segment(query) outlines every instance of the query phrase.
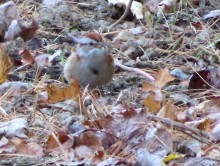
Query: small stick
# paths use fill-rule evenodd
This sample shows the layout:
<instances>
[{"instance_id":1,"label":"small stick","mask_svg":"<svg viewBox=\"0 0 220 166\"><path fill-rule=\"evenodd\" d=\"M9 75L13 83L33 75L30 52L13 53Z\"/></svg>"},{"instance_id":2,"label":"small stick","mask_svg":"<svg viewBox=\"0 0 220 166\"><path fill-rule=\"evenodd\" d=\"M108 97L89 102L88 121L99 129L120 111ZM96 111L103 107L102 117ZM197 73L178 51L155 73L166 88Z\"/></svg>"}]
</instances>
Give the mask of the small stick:
<instances>
[{"instance_id":1,"label":"small stick","mask_svg":"<svg viewBox=\"0 0 220 166\"><path fill-rule=\"evenodd\" d=\"M67 33L67 37L71 38L71 40L75 43L79 43L79 39L71 34L72 33Z\"/></svg>"},{"instance_id":2,"label":"small stick","mask_svg":"<svg viewBox=\"0 0 220 166\"><path fill-rule=\"evenodd\" d=\"M133 0L130 0L127 7L126 8L123 14L119 19L120 20L118 20L114 23L112 25L111 24L109 28L112 28L117 25L124 20L128 13L130 9L133 2Z\"/></svg>"},{"instance_id":3,"label":"small stick","mask_svg":"<svg viewBox=\"0 0 220 166\"><path fill-rule=\"evenodd\" d=\"M154 115L149 115L147 116L155 121L158 121L163 123L169 126L171 126L175 128L180 131L181 131L198 140L202 142L204 142L208 144L212 144L213 143L209 140L212 140L209 134L208 133L193 127L187 126L184 125L184 124L177 122L171 120L166 118L158 117Z\"/></svg>"},{"instance_id":4,"label":"small stick","mask_svg":"<svg viewBox=\"0 0 220 166\"><path fill-rule=\"evenodd\" d=\"M134 72L139 74L143 76L147 79L149 79L147 80L151 83L153 83L155 79L149 74L137 68L128 67L122 64L118 61L115 60L115 65L121 68L121 69L125 69L123 70Z\"/></svg>"}]
</instances>

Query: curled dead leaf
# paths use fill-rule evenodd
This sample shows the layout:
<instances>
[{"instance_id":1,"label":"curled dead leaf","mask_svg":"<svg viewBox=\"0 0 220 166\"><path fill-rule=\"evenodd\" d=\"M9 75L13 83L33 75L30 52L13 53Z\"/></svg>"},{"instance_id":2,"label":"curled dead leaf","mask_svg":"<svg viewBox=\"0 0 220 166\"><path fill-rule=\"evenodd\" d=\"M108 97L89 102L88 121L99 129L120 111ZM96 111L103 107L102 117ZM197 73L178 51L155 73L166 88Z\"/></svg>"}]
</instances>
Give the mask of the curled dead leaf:
<instances>
[{"instance_id":1,"label":"curled dead leaf","mask_svg":"<svg viewBox=\"0 0 220 166\"><path fill-rule=\"evenodd\" d=\"M155 86L161 88L161 89L169 82L174 80L175 79L170 73L168 68L163 68L165 69L161 69L156 73L155 78Z\"/></svg>"},{"instance_id":2,"label":"curled dead leaf","mask_svg":"<svg viewBox=\"0 0 220 166\"><path fill-rule=\"evenodd\" d=\"M150 91L155 91L159 89L161 89L169 82L174 80L175 79L170 73L168 68L166 68L158 70L156 74L155 75L155 80L154 84L146 83L143 85L143 89Z\"/></svg>"},{"instance_id":3,"label":"curled dead leaf","mask_svg":"<svg viewBox=\"0 0 220 166\"><path fill-rule=\"evenodd\" d=\"M66 99L71 99L76 100L78 98L79 94L79 87L78 82L73 80L71 84L72 85L67 86L62 88L55 84L53 84L47 85L45 89L48 95L48 99L47 102L52 103L54 103L62 101Z\"/></svg>"},{"instance_id":4,"label":"curled dead leaf","mask_svg":"<svg viewBox=\"0 0 220 166\"><path fill-rule=\"evenodd\" d=\"M20 54L22 58L22 62L25 64L32 64L36 61L35 60L33 56L29 50L25 49L26 50L23 50Z\"/></svg>"},{"instance_id":5,"label":"curled dead leaf","mask_svg":"<svg viewBox=\"0 0 220 166\"><path fill-rule=\"evenodd\" d=\"M34 36L36 31L38 28L38 22L33 18L32 17L32 22L29 24L21 19L19 15L19 13L17 9L17 5L12 1L10 1L1 5L0 6L0 30L0 40L3 41L7 41L12 40L20 36L24 41L26 41L30 39Z\"/></svg>"},{"instance_id":6,"label":"curled dead leaf","mask_svg":"<svg viewBox=\"0 0 220 166\"><path fill-rule=\"evenodd\" d=\"M159 111L159 110L162 106L163 98L161 91L159 90L157 93L153 92L149 92L149 94L143 101L143 105L147 107L150 112L154 112Z\"/></svg>"},{"instance_id":7,"label":"curled dead leaf","mask_svg":"<svg viewBox=\"0 0 220 166\"><path fill-rule=\"evenodd\" d=\"M40 145L34 142L28 143L25 142L19 138L14 137L14 139L13 137L10 141L16 148L18 154L22 154L27 155L38 157L43 157L44 154L43 149Z\"/></svg>"},{"instance_id":8,"label":"curled dead leaf","mask_svg":"<svg viewBox=\"0 0 220 166\"><path fill-rule=\"evenodd\" d=\"M12 66L12 61L11 63L10 59L1 45L0 46L0 67L1 65L0 72L0 83L3 83L7 78L7 73L8 73L11 66Z\"/></svg>"}]
</instances>

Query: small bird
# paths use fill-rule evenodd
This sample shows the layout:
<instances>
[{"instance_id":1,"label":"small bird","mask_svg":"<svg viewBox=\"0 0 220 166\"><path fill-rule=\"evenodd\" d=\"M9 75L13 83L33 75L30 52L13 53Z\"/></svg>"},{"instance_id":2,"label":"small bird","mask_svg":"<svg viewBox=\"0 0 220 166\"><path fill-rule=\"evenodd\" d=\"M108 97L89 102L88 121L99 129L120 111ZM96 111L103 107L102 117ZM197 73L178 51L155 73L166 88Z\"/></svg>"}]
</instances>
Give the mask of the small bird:
<instances>
[{"instance_id":1,"label":"small bird","mask_svg":"<svg viewBox=\"0 0 220 166\"><path fill-rule=\"evenodd\" d=\"M77 80L80 86L84 87L88 85L89 88L94 88L106 84L112 79L114 72L115 67L113 58L112 57L110 53L111 49L106 43L103 43L101 35L97 33L91 32L82 37L83 38L78 39L78 44L75 52L74 52L70 55L66 61L64 68L64 76L66 80L70 83L71 83L73 79Z\"/></svg>"}]
</instances>

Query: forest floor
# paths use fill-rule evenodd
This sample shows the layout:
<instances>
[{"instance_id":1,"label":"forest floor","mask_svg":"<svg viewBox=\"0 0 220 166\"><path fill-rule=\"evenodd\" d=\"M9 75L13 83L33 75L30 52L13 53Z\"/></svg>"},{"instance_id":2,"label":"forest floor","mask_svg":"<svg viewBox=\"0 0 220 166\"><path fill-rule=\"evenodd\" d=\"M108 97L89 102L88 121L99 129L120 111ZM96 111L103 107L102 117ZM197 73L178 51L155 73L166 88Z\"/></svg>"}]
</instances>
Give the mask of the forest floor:
<instances>
[{"instance_id":1,"label":"forest floor","mask_svg":"<svg viewBox=\"0 0 220 166\"><path fill-rule=\"evenodd\" d=\"M0 165L94 165L103 166L116 165L157 166L161 165L180 166L220 165L220 148L218 142L220 138L220 69L220 0L190 0L186 1L166 0L141 0L133 1L131 8L127 7L129 0L123 0L116 2L112 0L85 0L81 2L74 0L48 0L28 1L15 0L11 1L0 2L0 39L1 43L0 52L0 95ZM67 85L63 75L63 67L67 58L76 47L76 45L70 36L79 38L89 32L96 32L101 34L105 42L112 46L112 53L116 66L115 73L110 83L96 89L78 88L77 84ZM127 8L129 9L124 19L114 25L121 17Z\"/></svg>"}]
</instances>

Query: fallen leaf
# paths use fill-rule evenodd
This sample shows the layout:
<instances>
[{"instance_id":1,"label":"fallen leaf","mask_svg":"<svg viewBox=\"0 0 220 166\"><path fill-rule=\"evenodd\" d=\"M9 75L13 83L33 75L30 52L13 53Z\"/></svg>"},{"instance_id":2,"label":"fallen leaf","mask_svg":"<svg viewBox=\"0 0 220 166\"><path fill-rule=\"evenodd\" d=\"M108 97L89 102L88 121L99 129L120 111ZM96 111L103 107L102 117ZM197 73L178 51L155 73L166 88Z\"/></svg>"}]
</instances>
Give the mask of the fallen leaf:
<instances>
[{"instance_id":1,"label":"fallen leaf","mask_svg":"<svg viewBox=\"0 0 220 166\"><path fill-rule=\"evenodd\" d=\"M29 50L25 49L26 50L23 50L20 54L22 58L22 62L25 64L32 64L36 61L35 60L33 56Z\"/></svg>"},{"instance_id":2,"label":"fallen leaf","mask_svg":"<svg viewBox=\"0 0 220 166\"><path fill-rule=\"evenodd\" d=\"M168 13L172 12L173 8L173 6L175 6L177 2L176 0L149 0L146 2L146 6L149 11L155 14L157 13L157 16L160 17L162 16L162 13Z\"/></svg>"},{"instance_id":3,"label":"fallen leaf","mask_svg":"<svg viewBox=\"0 0 220 166\"><path fill-rule=\"evenodd\" d=\"M92 131L88 131L83 133L82 133L79 138L79 142L78 142L77 146L80 145L85 145L91 148L93 151L94 152L101 150L103 150L102 143L98 136L96 136Z\"/></svg>"},{"instance_id":4,"label":"fallen leaf","mask_svg":"<svg viewBox=\"0 0 220 166\"><path fill-rule=\"evenodd\" d=\"M175 79L170 73L168 68L166 68L158 70L156 74L155 75L155 79L154 84L148 83L148 82L143 85L143 89L149 91L157 91L158 89L162 89L167 83L174 80Z\"/></svg>"},{"instance_id":5,"label":"fallen leaf","mask_svg":"<svg viewBox=\"0 0 220 166\"><path fill-rule=\"evenodd\" d=\"M169 82L174 80L175 79L170 73L168 68L166 68L162 69L158 70L158 71L155 75L155 81L154 85L159 88L161 89Z\"/></svg>"},{"instance_id":6,"label":"fallen leaf","mask_svg":"<svg viewBox=\"0 0 220 166\"><path fill-rule=\"evenodd\" d=\"M17 10L16 5L14 2L10 1L0 6L0 17L2 17L0 20L0 25L2 25L0 34L0 38L4 33L4 39L3 37L4 42L6 39L7 41L12 40L20 36L25 41L26 41L32 38L38 28L38 24L37 21L32 18L32 20L31 24L28 24L21 19L18 13L19 13ZM2 20L6 23L4 25L1 20Z\"/></svg>"},{"instance_id":7,"label":"fallen leaf","mask_svg":"<svg viewBox=\"0 0 220 166\"><path fill-rule=\"evenodd\" d=\"M23 23L19 22L19 23L21 30L19 34L19 36L23 39L25 40L23 41L27 41L30 40L33 36L34 38L35 33L38 29L39 28L38 26L38 22L33 18L32 17L32 21L30 25L26 24L28 23Z\"/></svg>"},{"instance_id":8,"label":"fallen leaf","mask_svg":"<svg viewBox=\"0 0 220 166\"><path fill-rule=\"evenodd\" d=\"M163 16L163 13L169 13L173 11L175 4L176 6L177 0L163 0L163 1L159 3L158 8L157 16L159 17Z\"/></svg>"},{"instance_id":9,"label":"fallen leaf","mask_svg":"<svg viewBox=\"0 0 220 166\"><path fill-rule=\"evenodd\" d=\"M1 65L0 72L0 84L4 82L7 78L7 73L8 73L10 68L12 65L12 64L9 57L8 56L1 45L0 46L0 67Z\"/></svg>"},{"instance_id":10,"label":"fallen leaf","mask_svg":"<svg viewBox=\"0 0 220 166\"><path fill-rule=\"evenodd\" d=\"M80 133L79 139L76 143L75 141L76 148L75 146L75 155L80 159L88 158L92 158L94 162L101 159L104 159L104 149L102 145L102 142L96 134L91 131L88 131L81 134Z\"/></svg>"},{"instance_id":11,"label":"fallen leaf","mask_svg":"<svg viewBox=\"0 0 220 166\"><path fill-rule=\"evenodd\" d=\"M66 132L60 131L56 134L58 140L62 146L62 148L67 150L72 147L74 142L73 143L73 139L72 139L68 136ZM53 135L49 135L45 144L45 148L44 149L48 152L59 152L60 150L60 148L56 140Z\"/></svg>"},{"instance_id":12,"label":"fallen leaf","mask_svg":"<svg viewBox=\"0 0 220 166\"><path fill-rule=\"evenodd\" d=\"M203 131L205 131L209 132L211 127L211 124L210 119L206 118L201 120L203 121L199 124L198 124L197 128Z\"/></svg>"},{"instance_id":13,"label":"fallen leaf","mask_svg":"<svg viewBox=\"0 0 220 166\"><path fill-rule=\"evenodd\" d=\"M158 12L158 7L159 3L163 0L148 0L145 4L148 10L153 13L156 14L157 10Z\"/></svg>"},{"instance_id":14,"label":"fallen leaf","mask_svg":"<svg viewBox=\"0 0 220 166\"><path fill-rule=\"evenodd\" d=\"M180 108L175 106L173 103L173 101L169 101L165 104L164 105L157 114L158 117L168 118L169 119L174 120L176 116L175 114L180 110Z\"/></svg>"},{"instance_id":15,"label":"fallen leaf","mask_svg":"<svg viewBox=\"0 0 220 166\"><path fill-rule=\"evenodd\" d=\"M148 111L154 112L158 111L162 106L163 97L161 89L169 82L174 80L175 78L171 76L171 75L168 68L163 68L165 69L160 69L155 75L155 80L154 84L148 83L148 82L143 85L143 90L149 92L146 92L147 97L143 99L143 105L147 107L150 110Z\"/></svg>"},{"instance_id":16,"label":"fallen leaf","mask_svg":"<svg viewBox=\"0 0 220 166\"><path fill-rule=\"evenodd\" d=\"M175 153L171 153L163 159L163 162L167 163L171 161L171 160L180 159L178 158L182 158L185 156L180 154Z\"/></svg>"},{"instance_id":17,"label":"fallen leaf","mask_svg":"<svg viewBox=\"0 0 220 166\"><path fill-rule=\"evenodd\" d=\"M18 138L15 137L10 140L10 141L16 148L18 154L28 155L30 156L39 157L43 157L44 154L43 149L40 145L34 142L28 143L26 143L22 140Z\"/></svg>"},{"instance_id":18,"label":"fallen leaf","mask_svg":"<svg viewBox=\"0 0 220 166\"><path fill-rule=\"evenodd\" d=\"M210 131L210 126L211 124L209 119L208 118L204 118L200 120L191 121L189 122L185 122L185 125L197 128L204 131Z\"/></svg>"},{"instance_id":19,"label":"fallen leaf","mask_svg":"<svg viewBox=\"0 0 220 166\"><path fill-rule=\"evenodd\" d=\"M76 159L80 161L80 160L85 159L86 159L90 158L94 156L94 152L90 147L83 145L79 145L81 146L77 146L74 150L74 155Z\"/></svg>"},{"instance_id":20,"label":"fallen leaf","mask_svg":"<svg viewBox=\"0 0 220 166\"><path fill-rule=\"evenodd\" d=\"M143 105L147 107L150 112L154 112L158 111L161 107L162 106L163 98L161 91L159 90L157 93L150 91L148 96L143 100Z\"/></svg>"},{"instance_id":21,"label":"fallen leaf","mask_svg":"<svg viewBox=\"0 0 220 166\"><path fill-rule=\"evenodd\" d=\"M10 25L13 20L17 20L19 18L18 13L16 6L16 4L14 2L10 1L1 5L0 6L0 13L4 18L5 24L6 22L7 28Z\"/></svg>"},{"instance_id":22,"label":"fallen leaf","mask_svg":"<svg viewBox=\"0 0 220 166\"><path fill-rule=\"evenodd\" d=\"M7 138L3 136L0 141L0 154L5 153L15 153L16 152L16 148L15 147Z\"/></svg>"},{"instance_id":23,"label":"fallen leaf","mask_svg":"<svg viewBox=\"0 0 220 166\"><path fill-rule=\"evenodd\" d=\"M193 74L190 80L188 87L190 89L208 89L213 88L220 89L220 69L216 68L210 68L212 69L207 69L203 70L193 73Z\"/></svg>"},{"instance_id":24,"label":"fallen leaf","mask_svg":"<svg viewBox=\"0 0 220 166\"><path fill-rule=\"evenodd\" d=\"M77 82L77 81L73 80L75 81L72 81L71 85L61 88L58 85L54 84L47 85L45 89L48 95L48 99L47 102L52 103L54 103L65 100L66 99L71 99L76 100L78 98L79 94L79 86Z\"/></svg>"}]
</instances>

